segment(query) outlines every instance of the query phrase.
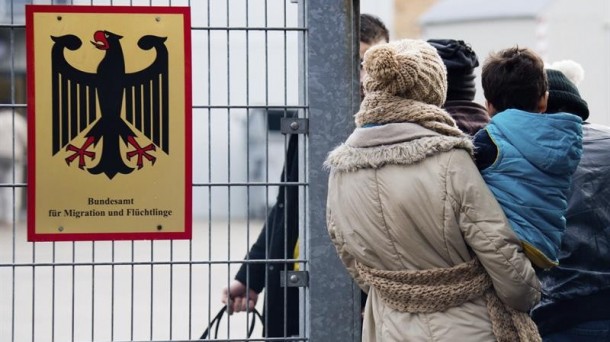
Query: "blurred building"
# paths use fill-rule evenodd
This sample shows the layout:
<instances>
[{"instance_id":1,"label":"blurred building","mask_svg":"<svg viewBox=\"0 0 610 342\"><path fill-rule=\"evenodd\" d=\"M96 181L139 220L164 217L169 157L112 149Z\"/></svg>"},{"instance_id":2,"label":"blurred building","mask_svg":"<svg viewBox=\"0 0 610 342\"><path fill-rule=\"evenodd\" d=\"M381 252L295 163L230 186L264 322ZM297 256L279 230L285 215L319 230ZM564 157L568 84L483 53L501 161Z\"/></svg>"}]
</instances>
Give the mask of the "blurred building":
<instances>
[{"instance_id":1,"label":"blurred building","mask_svg":"<svg viewBox=\"0 0 610 342\"><path fill-rule=\"evenodd\" d=\"M565 0L517 0L501 2L482 0L440 0L430 7L420 18L422 38L446 38L461 39L471 44L482 62L490 52L517 45L531 48L541 55L547 63L565 59L572 59L581 64L585 70L585 78L580 87L581 96L587 100L591 113L589 121L604 124L610 124L610 40L610 3L606 0L591 0L584 2ZM476 101L484 101L479 78ZM480 68L476 71L480 74Z\"/></svg>"},{"instance_id":2,"label":"blurred building","mask_svg":"<svg viewBox=\"0 0 610 342\"><path fill-rule=\"evenodd\" d=\"M20 0L0 0L0 156L0 183L7 184L16 184L25 182L26 162L26 121L25 117L26 89L26 64L25 41L25 4L32 1ZM21 218L25 205L23 187L0 187L0 222L12 222ZM13 218L13 209L17 216Z\"/></svg>"},{"instance_id":3,"label":"blurred building","mask_svg":"<svg viewBox=\"0 0 610 342\"><path fill-rule=\"evenodd\" d=\"M463 0L384 0L379 2L361 1L361 12L377 15L387 24L392 40L407 38L446 38L461 39L471 44L482 62L490 52L516 45L532 48L549 63L565 59L571 59L581 64L585 70L585 78L579 87L581 94L588 102L591 112L589 121L602 124L610 125L610 75L610 3L606 0L591 0L584 2L569 0L515 0L511 1ZM484 99L478 77L476 102L484 103ZM480 76L480 67L476 71Z\"/></svg>"},{"instance_id":4,"label":"blurred building","mask_svg":"<svg viewBox=\"0 0 610 342\"><path fill-rule=\"evenodd\" d=\"M23 27L25 23L25 4L30 2L23 0L0 0L0 100L0 104L25 104L26 91L25 74L26 66L25 43L25 30Z\"/></svg>"}]
</instances>

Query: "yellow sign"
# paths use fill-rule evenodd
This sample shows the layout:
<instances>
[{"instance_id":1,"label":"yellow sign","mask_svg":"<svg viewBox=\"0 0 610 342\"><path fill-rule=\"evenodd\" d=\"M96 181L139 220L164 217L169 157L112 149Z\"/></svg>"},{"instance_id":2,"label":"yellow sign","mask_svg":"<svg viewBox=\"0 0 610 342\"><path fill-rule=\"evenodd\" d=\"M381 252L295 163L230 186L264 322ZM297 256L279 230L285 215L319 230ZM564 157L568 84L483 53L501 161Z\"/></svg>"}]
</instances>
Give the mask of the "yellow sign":
<instances>
[{"instance_id":1,"label":"yellow sign","mask_svg":"<svg viewBox=\"0 0 610 342\"><path fill-rule=\"evenodd\" d=\"M26 18L28 80L28 240L37 241L155 239L187 239L191 237L191 114L190 13L188 7L143 7L30 5L26 7Z\"/></svg>"}]
</instances>

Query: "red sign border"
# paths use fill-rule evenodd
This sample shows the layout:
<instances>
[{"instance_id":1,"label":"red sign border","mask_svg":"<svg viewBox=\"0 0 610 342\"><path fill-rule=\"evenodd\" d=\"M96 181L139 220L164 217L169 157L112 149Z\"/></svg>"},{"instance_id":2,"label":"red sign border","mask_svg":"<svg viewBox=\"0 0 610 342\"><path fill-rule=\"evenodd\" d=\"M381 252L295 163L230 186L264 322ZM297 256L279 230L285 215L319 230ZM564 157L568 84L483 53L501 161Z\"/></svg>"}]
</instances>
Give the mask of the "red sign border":
<instances>
[{"instance_id":1,"label":"red sign border","mask_svg":"<svg viewBox=\"0 0 610 342\"><path fill-rule=\"evenodd\" d=\"M85 241L108 240L149 240L192 239L192 92L191 37L191 25L190 7L178 6L171 7L163 6L97 6L75 5L71 6L61 5L26 5L26 33L27 59L27 104L28 126L28 138L27 207L27 225L28 241L34 242L51 241ZM185 197L185 215L183 232L164 232L140 233L136 232L116 233L56 233L42 234L36 232L35 211L36 188L35 179L36 172L35 139L35 69L33 37L34 33L33 17L35 13L48 13L50 12L78 13L165 14L179 14L183 16L184 29L185 105Z\"/></svg>"}]
</instances>

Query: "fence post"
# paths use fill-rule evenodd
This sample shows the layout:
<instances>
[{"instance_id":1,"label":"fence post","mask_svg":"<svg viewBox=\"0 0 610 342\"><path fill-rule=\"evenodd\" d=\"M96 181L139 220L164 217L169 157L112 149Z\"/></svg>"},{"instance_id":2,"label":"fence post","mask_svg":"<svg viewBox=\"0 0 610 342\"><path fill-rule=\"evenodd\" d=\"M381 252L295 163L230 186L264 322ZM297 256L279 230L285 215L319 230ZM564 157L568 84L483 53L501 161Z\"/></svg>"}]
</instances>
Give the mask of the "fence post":
<instances>
[{"instance_id":1,"label":"fence post","mask_svg":"<svg viewBox=\"0 0 610 342\"><path fill-rule=\"evenodd\" d=\"M306 254L310 279L305 314L305 329L310 341L361 341L360 314L360 291L351 278L338 258L327 232L325 219L328 173L321 167L329 150L345 140L354 127L353 115L357 110L360 102L358 53L359 49L359 0L303 0L302 5L308 31L306 39L306 99L309 110L309 137L307 165L309 188L307 199Z\"/></svg>"}]
</instances>

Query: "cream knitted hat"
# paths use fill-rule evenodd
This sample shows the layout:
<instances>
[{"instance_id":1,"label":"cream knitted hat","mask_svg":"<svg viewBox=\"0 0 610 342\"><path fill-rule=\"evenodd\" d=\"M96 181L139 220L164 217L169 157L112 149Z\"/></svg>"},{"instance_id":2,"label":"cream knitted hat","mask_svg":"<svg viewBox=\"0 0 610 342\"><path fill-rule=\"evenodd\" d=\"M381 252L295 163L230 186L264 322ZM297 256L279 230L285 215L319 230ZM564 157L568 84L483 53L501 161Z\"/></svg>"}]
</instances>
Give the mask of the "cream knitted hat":
<instances>
[{"instance_id":1,"label":"cream knitted hat","mask_svg":"<svg viewBox=\"0 0 610 342\"><path fill-rule=\"evenodd\" d=\"M365 94L373 92L382 92L397 96L438 106L442 106L445 102L447 91L447 85L446 68L436 49L426 42L421 40L404 39L389 43L377 45L369 49L365 54L363 60L363 66L366 73L363 81Z\"/></svg>"}]
</instances>

